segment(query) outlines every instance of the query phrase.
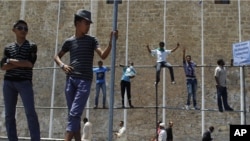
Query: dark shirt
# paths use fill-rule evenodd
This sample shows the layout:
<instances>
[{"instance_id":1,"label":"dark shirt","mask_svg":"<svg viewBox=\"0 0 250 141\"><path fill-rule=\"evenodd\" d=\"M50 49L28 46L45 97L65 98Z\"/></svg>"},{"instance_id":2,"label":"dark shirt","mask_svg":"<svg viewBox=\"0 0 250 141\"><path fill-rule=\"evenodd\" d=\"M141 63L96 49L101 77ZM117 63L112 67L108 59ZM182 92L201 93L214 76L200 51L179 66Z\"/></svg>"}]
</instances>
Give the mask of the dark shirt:
<instances>
[{"instance_id":1,"label":"dark shirt","mask_svg":"<svg viewBox=\"0 0 250 141\"><path fill-rule=\"evenodd\" d=\"M13 59L22 60L27 60L31 62L33 64L35 64L37 57L37 48L36 44L32 43L27 40L21 45L23 46L18 46L15 42L7 45L4 50L4 57ZM32 68L31 68L20 67L9 70L7 70L4 76L4 79L7 80L19 81L26 80L32 80L32 74L33 76L32 69Z\"/></svg>"},{"instance_id":2,"label":"dark shirt","mask_svg":"<svg viewBox=\"0 0 250 141\"><path fill-rule=\"evenodd\" d=\"M189 62L189 63L185 61L183 61L183 65L186 77L196 78L194 77L196 77L195 74L195 70L196 64L193 62Z\"/></svg>"},{"instance_id":3,"label":"dark shirt","mask_svg":"<svg viewBox=\"0 0 250 141\"><path fill-rule=\"evenodd\" d=\"M172 141L173 140L173 136L172 129L173 128L169 127L166 129L167 135L167 141Z\"/></svg>"},{"instance_id":4,"label":"dark shirt","mask_svg":"<svg viewBox=\"0 0 250 141\"><path fill-rule=\"evenodd\" d=\"M212 141L213 139L211 137L211 132L209 131L207 131L203 134L202 141Z\"/></svg>"},{"instance_id":5,"label":"dark shirt","mask_svg":"<svg viewBox=\"0 0 250 141\"><path fill-rule=\"evenodd\" d=\"M67 39L66 40L63 45L62 47L62 51L67 52L69 51L70 53L70 66L72 66L74 68L72 72L69 75L68 73L69 76L78 78L86 80L92 80L93 78L93 70L92 72L93 64L94 51L98 46L98 42L95 37L89 36L90 35L85 35L85 36L78 38L77 38L74 36L71 37Z\"/></svg>"}]
</instances>

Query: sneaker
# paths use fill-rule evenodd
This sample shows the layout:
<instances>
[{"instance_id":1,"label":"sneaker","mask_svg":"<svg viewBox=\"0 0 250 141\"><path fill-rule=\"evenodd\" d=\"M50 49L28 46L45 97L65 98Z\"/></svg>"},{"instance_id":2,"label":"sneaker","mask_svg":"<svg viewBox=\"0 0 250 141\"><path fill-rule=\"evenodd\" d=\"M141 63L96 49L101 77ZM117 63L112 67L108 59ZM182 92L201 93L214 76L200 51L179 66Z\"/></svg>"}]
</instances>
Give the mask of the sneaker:
<instances>
[{"instance_id":1,"label":"sneaker","mask_svg":"<svg viewBox=\"0 0 250 141\"><path fill-rule=\"evenodd\" d=\"M134 108L134 106L132 105L130 105L130 108Z\"/></svg>"},{"instance_id":2,"label":"sneaker","mask_svg":"<svg viewBox=\"0 0 250 141\"><path fill-rule=\"evenodd\" d=\"M171 82L172 86L173 85L177 83L174 81Z\"/></svg>"},{"instance_id":3,"label":"sneaker","mask_svg":"<svg viewBox=\"0 0 250 141\"><path fill-rule=\"evenodd\" d=\"M186 110L190 110L190 106L189 105L185 105L185 108Z\"/></svg>"},{"instance_id":4,"label":"sneaker","mask_svg":"<svg viewBox=\"0 0 250 141\"><path fill-rule=\"evenodd\" d=\"M158 85L159 82L154 82L154 85Z\"/></svg>"},{"instance_id":5,"label":"sneaker","mask_svg":"<svg viewBox=\"0 0 250 141\"><path fill-rule=\"evenodd\" d=\"M225 111L235 111L231 108L227 108L229 109L225 109Z\"/></svg>"},{"instance_id":6,"label":"sneaker","mask_svg":"<svg viewBox=\"0 0 250 141\"><path fill-rule=\"evenodd\" d=\"M200 110L200 108L196 107L193 108L196 110Z\"/></svg>"}]
</instances>

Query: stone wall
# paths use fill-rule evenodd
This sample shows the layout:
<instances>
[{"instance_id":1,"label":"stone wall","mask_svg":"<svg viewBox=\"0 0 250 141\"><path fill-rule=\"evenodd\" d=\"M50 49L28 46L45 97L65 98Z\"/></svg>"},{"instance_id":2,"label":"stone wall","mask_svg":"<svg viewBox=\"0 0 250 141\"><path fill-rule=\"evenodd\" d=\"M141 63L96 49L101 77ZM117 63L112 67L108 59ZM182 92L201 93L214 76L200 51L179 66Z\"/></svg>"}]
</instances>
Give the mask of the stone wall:
<instances>
[{"instance_id":1,"label":"stone wall","mask_svg":"<svg viewBox=\"0 0 250 141\"><path fill-rule=\"evenodd\" d=\"M155 58L148 54L145 45L149 44L152 49L157 47L160 41L166 41L166 49L173 49L179 41L181 46L187 48L187 52L198 65L202 64L203 57L205 67L197 67L198 85L197 97L199 107L202 107L202 92L204 92L204 108L210 110L204 110L205 129L211 125L215 126L214 136L216 140L229 141L229 124L241 124L240 103L240 67L228 67L228 102L238 112L229 112L219 113L217 110L215 84L213 75L217 59L223 58L228 66L232 57L232 43L249 40L250 36L250 25L249 10L250 1L241 1L241 34L239 38L238 5L237 1L231 1L231 4L214 4L213 0L204 2L204 47L202 51L201 6L198 1L189 0L177 1L167 1L164 18L164 2L159 0L155 1L141 0L129 0L129 20L127 16L127 8L128 2L124 0L118 9L118 23L119 37L116 50L116 64L126 64L126 46L128 46L128 60L133 60L138 74L132 81L132 99L135 109L114 109L113 129L118 130L118 121L126 119L128 141L149 141L155 132L156 113L155 107L155 89L154 85L155 75ZM90 32L99 39L100 44L103 48L107 46L112 28L113 5L107 5L105 1L75 0L70 1L62 0L59 6L59 1L26 1L24 13L20 12L22 1L0 1L1 10L0 25L1 55L5 45L10 42L15 41L11 28L13 23L23 14L29 25L28 39L38 43L38 59L35 65L33 79L37 112L39 116L42 137L47 138L51 128L52 138L63 138L65 129L67 112L64 94L65 74L59 69L54 69L55 65L53 59L54 54L60 49L64 39L74 34L73 15L79 8L92 9L94 23ZM185 79L182 64L182 48L180 48L167 59L174 67L177 85L170 85L168 69L165 71L166 81L161 80L158 90L159 106L167 105L166 112L160 107L158 111L158 119L165 121L174 120L174 135L175 141L188 141L201 140L202 130L202 111L182 110L186 102L186 92ZM85 110L83 116L89 115L89 119L94 125L93 133L96 140L101 141L107 141L109 120L109 109L100 109L94 110L90 108ZM21 99L19 97L17 112L17 127L19 136L29 136L26 119L23 111ZM121 68L116 67L115 74L114 107L121 107L120 85ZM245 66L245 87L247 108L246 119L249 119L249 68ZM1 111L0 128L0 136L5 136L3 97L1 93L0 98ZM88 107L94 107L95 86L93 81ZM110 66L111 62L111 55L104 61L104 65ZM110 73L107 73L107 86L110 87ZM100 59L96 53L94 65ZM63 58L67 63L69 55ZM128 21L128 39L126 35ZM58 20L58 11L60 7L60 14ZM5 71L1 71L2 79ZM108 104L110 92L108 88ZM166 91L163 97L163 87ZM54 124L50 129L50 123ZM52 104L54 108L51 111Z\"/></svg>"}]
</instances>

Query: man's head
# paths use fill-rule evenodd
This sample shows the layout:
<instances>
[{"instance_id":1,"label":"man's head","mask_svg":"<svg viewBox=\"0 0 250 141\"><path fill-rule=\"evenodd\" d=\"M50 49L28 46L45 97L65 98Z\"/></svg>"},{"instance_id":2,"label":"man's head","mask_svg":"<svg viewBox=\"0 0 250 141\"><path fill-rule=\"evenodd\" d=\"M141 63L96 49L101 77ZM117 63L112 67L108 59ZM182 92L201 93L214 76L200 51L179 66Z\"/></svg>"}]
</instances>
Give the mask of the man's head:
<instances>
[{"instance_id":1,"label":"man's head","mask_svg":"<svg viewBox=\"0 0 250 141\"><path fill-rule=\"evenodd\" d=\"M90 26L91 23L93 23L91 19L91 13L88 11L83 9L79 9L74 16L74 24L77 29L85 34L88 33Z\"/></svg>"},{"instance_id":2,"label":"man's head","mask_svg":"<svg viewBox=\"0 0 250 141\"><path fill-rule=\"evenodd\" d=\"M173 122L171 121L169 121L169 127L172 127L173 126Z\"/></svg>"},{"instance_id":3,"label":"man's head","mask_svg":"<svg viewBox=\"0 0 250 141\"><path fill-rule=\"evenodd\" d=\"M219 59L218 58L217 63L219 66L224 66L225 64L224 60L223 59Z\"/></svg>"},{"instance_id":4,"label":"man's head","mask_svg":"<svg viewBox=\"0 0 250 141\"><path fill-rule=\"evenodd\" d=\"M209 129L210 132L213 132L214 131L214 127L212 126L210 126Z\"/></svg>"},{"instance_id":5,"label":"man's head","mask_svg":"<svg viewBox=\"0 0 250 141\"><path fill-rule=\"evenodd\" d=\"M159 126L162 130L163 129L165 128L165 123L160 123Z\"/></svg>"},{"instance_id":6,"label":"man's head","mask_svg":"<svg viewBox=\"0 0 250 141\"><path fill-rule=\"evenodd\" d=\"M21 38L25 38L28 32L28 27L27 23L23 20L17 20L13 25L12 31L16 34L16 36Z\"/></svg>"},{"instance_id":7,"label":"man's head","mask_svg":"<svg viewBox=\"0 0 250 141\"><path fill-rule=\"evenodd\" d=\"M83 118L83 122L85 123L88 122L88 118L84 117L86 118Z\"/></svg>"},{"instance_id":8,"label":"man's head","mask_svg":"<svg viewBox=\"0 0 250 141\"><path fill-rule=\"evenodd\" d=\"M100 59L98 62L98 66L101 67L103 66L103 63Z\"/></svg>"},{"instance_id":9,"label":"man's head","mask_svg":"<svg viewBox=\"0 0 250 141\"><path fill-rule=\"evenodd\" d=\"M159 45L160 48L164 48L165 44L164 42L160 42Z\"/></svg>"},{"instance_id":10,"label":"man's head","mask_svg":"<svg viewBox=\"0 0 250 141\"><path fill-rule=\"evenodd\" d=\"M128 64L128 66L133 66L134 65L133 61L129 61Z\"/></svg>"},{"instance_id":11,"label":"man's head","mask_svg":"<svg viewBox=\"0 0 250 141\"><path fill-rule=\"evenodd\" d=\"M186 61L189 62L191 61L191 55L186 55Z\"/></svg>"},{"instance_id":12,"label":"man's head","mask_svg":"<svg viewBox=\"0 0 250 141\"><path fill-rule=\"evenodd\" d=\"M120 121L119 126L122 127L123 127L124 123L123 121Z\"/></svg>"}]
</instances>

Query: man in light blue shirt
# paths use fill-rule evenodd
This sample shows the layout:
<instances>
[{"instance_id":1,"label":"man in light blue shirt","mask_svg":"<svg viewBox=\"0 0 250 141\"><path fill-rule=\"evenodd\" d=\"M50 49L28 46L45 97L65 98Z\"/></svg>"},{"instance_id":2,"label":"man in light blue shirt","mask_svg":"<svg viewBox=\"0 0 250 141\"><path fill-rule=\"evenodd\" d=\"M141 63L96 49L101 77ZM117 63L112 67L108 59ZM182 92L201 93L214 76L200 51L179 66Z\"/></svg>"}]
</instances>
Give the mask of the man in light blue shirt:
<instances>
[{"instance_id":1,"label":"man in light blue shirt","mask_svg":"<svg viewBox=\"0 0 250 141\"><path fill-rule=\"evenodd\" d=\"M106 108L106 87L105 72L109 71L110 69L107 67L103 66L103 62L101 60L99 61L98 62L98 66L100 67L94 68L93 67L93 71L96 75L96 92L95 101L95 105L94 109L98 108L98 104L100 89L102 90L103 95L103 99L102 104L103 102L103 108Z\"/></svg>"}]
</instances>

